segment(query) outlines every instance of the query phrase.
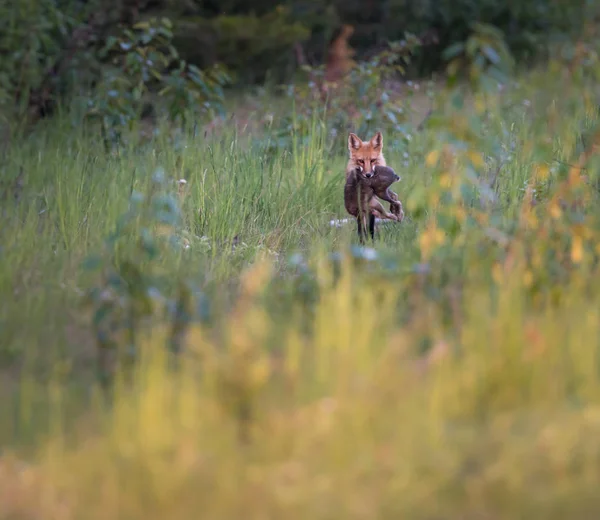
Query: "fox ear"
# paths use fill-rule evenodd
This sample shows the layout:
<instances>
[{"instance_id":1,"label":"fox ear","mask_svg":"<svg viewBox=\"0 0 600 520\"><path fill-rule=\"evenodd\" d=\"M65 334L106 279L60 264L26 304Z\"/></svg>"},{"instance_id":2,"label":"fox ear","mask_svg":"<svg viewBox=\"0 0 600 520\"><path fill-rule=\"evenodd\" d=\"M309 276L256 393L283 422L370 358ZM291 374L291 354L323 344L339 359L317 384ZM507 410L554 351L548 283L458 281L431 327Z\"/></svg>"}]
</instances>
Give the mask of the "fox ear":
<instances>
[{"instance_id":1,"label":"fox ear","mask_svg":"<svg viewBox=\"0 0 600 520\"><path fill-rule=\"evenodd\" d=\"M359 149L362 142L360 138L355 134L354 133L350 133L348 139L348 147L349 151L357 150Z\"/></svg>"},{"instance_id":2,"label":"fox ear","mask_svg":"<svg viewBox=\"0 0 600 520\"><path fill-rule=\"evenodd\" d=\"M370 142L374 149L378 150L382 149L383 143L383 139L382 134L379 130L372 138Z\"/></svg>"}]
</instances>

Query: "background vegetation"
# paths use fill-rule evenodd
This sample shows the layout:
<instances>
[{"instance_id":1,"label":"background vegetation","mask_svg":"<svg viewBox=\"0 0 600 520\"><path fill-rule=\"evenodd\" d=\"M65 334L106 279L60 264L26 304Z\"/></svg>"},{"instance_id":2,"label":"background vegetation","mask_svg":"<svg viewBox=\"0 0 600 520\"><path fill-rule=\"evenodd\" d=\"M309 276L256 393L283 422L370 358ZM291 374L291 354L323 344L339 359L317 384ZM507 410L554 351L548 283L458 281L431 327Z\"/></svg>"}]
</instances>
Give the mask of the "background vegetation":
<instances>
[{"instance_id":1,"label":"background vegetation","mask_svg":"<svg viewBox=\"0 0 600 520\"><path fill-rule=\"evenodd\" d=\"M360 59L369 58L386 48L389 42L403 40L408 33L421 42L407 71L411 75L427 75L443 66L443 51L454 44L465 41L472 32L474 23L489 24L501 30L511 53L524 62L547 54L548 43L579 35L594 3L590 0L518 0L507 2L492 0L429 1L413 0L262 0L250 2L243 0L219 1L195 0L178 1L166 0L7 0L0 9L0 45L2 65L0 80L0 102L12 107L14 103L45 115L55 104L100 82L107 56L99 50L125 27L154 18L166 17L171 21L174 46L183 60L204 70L216 64L228 67L235 85L288 83L303 63L315 66L325 61L329 45L344 23L354 27L350 42Z\"/></svg>"},{"instance_id":2,"label":"background vegetation","mask_svg":"<svg viewBox=\"0 0 600 520\"><path fill-rule=\"evenodd\" d=\"M32 0L2 6L1 26L0 298L0 518L188 518L196 516L266 518L596 518L599 512L599 259L600 36L596 6L570 2L478 3L360 3L296 2L281 6L257 3L251 13L243 3L59 2ZM387 161L403 177L395 187L408 215L403 223L380 226L377 243L358 248L353 225L334 227L329 222L345 217L342 200L347 130L366 138L382 129ZM328 84L325 45L334 29L354 20L356 56L340 85ZM307 66L293 64L300 41ZM439 41L433 48L422 31L435 30Z\"/></svg>"}]
</instances>

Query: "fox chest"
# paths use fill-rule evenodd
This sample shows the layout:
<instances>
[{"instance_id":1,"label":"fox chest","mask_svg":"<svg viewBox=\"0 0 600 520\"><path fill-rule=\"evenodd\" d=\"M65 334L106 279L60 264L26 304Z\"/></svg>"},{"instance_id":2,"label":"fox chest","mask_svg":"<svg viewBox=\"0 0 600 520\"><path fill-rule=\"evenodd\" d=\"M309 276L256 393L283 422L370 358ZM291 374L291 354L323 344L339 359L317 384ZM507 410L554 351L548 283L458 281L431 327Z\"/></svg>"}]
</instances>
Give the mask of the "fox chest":
<instances>
[{"instance_id":1,"label":"fox chest","mask_svg":"<svg viewBox=\"0 0 600 520\"><path fill-rule=\"evenodd\" d=\"M358 181L353 175L347 181L344 188L344 198L345 208L348 213L354 217L358 216L360 207L366 208L370 199L373 194L372 188Z\"/></svg>"}]
</instances>

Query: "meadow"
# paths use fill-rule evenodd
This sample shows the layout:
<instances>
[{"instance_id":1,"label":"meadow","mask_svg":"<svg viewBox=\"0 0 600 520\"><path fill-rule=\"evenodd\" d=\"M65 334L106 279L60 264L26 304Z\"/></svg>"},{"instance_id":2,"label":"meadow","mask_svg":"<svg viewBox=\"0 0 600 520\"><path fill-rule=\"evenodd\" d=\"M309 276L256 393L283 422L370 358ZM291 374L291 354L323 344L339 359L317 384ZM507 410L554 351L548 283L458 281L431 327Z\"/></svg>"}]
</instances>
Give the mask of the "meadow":
<instances>
[{"instance_id":1,"label":"meadow","mask_svg":"<svg viewBox=\"0 0 600 520\"><path fill-rule=\"evenodd\" d=\"M598 61L592 51L570 62L558 58L521 73L501 89L464 92L461 87L431 90L432 115L421 125L429 100L413 84L398 100L407 117L400 125L362 113L360 138L383 129L385 158L403 179L394 186L408 215L403 223L380 226L376 242L359 248L354 224L336 229L328 221L344 217L343 190L347 132L332 124L332 114L312 110L308 116L286 99L257 95L242 116L213 128L191 127L174 134L166 127L153 138L106 151L96 127L79 124L77 113L67 110L23 136L14 134L1 152L0 305L0 519L299 518L545 518L596 518L600 513L600 265ZM281 121L293 112L291 127Z\"/></svg>"}]
</instances>

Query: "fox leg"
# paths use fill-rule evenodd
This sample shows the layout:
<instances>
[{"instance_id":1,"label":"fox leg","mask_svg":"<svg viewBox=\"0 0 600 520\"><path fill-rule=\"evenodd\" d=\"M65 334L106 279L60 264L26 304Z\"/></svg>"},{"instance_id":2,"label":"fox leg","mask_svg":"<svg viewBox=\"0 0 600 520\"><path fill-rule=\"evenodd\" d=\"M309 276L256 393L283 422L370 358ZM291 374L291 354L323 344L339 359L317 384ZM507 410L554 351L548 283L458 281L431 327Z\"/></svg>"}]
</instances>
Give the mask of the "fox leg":
<instances>
[{"instance_id":1,"label":"fox leg","mask_svg":"<svg viewBox=\"0 0 600 520\"><path fill-rule=\"evenodd\" d=\"M368 223L369 231L372 238L374 233L374 229L375 217L371 214L366 214L360 213L357 217L357 225L360 244L365 244L365 236L367 232L367 217L369 221Z\"/></svg>"},{"instance_id":2,"label":"fox leg","mask_svg":"<svg viewBox=\"0 0 600 520\"><path fill-rule=\"evenodd\" d=\"M358 208L357 219L359 239L361 244L365 244L365 236L367 232L367 227L372 240L374 240L375 217L372 212L371 207L372 193L370 194L365 188L358 185L357 190Z\"/></svg>"},{"instance_id":3,"label":"fox leg","mask_svg":"<svg viewBox=\"0 0 600 520\"><path fill-rule=\"evenodd\" d=\"M368 211L359 211L357 217L357 223L359 239L361 244L365 244L365 236L367 233L367 229L368 227L368 232L372 240L374 241L375 227L375 213L369 204ZM380 208L385 211L383 207Z\"/></svg>"},{"instance_id":4,"label":"fox leg","mask_svg":"<svg viewBox=\"0 0 600 520\"><path fill-rule=\"evenodd\" d=\"M359 240L361 244L364 244L364 239L363 235L364 231L363 218L362 220L361 215L359 215L356 220L357 220L357 225Z\"/></svg>"}]
</instances>

